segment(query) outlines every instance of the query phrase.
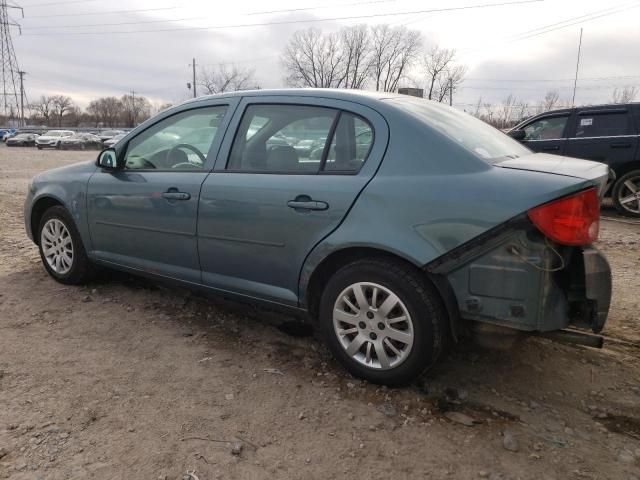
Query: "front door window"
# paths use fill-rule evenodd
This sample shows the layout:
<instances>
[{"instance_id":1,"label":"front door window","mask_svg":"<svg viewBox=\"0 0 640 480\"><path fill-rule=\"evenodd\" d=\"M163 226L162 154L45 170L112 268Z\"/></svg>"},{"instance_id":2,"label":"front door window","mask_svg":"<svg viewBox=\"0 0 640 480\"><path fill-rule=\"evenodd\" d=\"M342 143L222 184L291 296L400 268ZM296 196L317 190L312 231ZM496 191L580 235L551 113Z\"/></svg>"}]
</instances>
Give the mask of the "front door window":
<instances>
[{"instance_id":1,"label":"front door window","mask_svg":"<svg viewBox=\"0 0 640 480\"><path fill-rule=\"evenodd\" d=\"M218 132L218 127L226 111L227 106L215 106L196 109L180 113L167 118L132 139L129 143L126 155L126 169L133 170L170 170L174 171L203 169L206 162L209 150Z\"/></svg>"},{"instance_id":2,"label":"front door window","mask_svg":"<svg viewBox=\"0 0 640 480\"><path fill-rule=\"evenodd\" d=\"M526 141L562 139L568 118L568 116L558 116L554 117L548 117L537 120L524 127L526 135L524 139Z\"/></svg>"}]
</instances>

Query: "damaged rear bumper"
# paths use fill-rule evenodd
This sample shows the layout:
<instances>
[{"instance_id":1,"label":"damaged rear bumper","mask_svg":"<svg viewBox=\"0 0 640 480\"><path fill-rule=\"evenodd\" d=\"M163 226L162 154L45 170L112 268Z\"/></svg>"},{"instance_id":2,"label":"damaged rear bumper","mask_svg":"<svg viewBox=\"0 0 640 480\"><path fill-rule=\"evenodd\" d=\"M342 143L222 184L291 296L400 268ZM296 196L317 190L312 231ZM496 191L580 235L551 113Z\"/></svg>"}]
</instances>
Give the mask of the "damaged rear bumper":
<instances>
[{"instance_id":1,"label":"damaged rear bumper","mask_svg":"<svg viewBox=\"0 0 640 480\"><path fill-rule=\"evenodd\" d=\"M605 257L594 246L570 247L553 244L538 232L526 218L515 219L489 235L474 240L426 266L426 270L431 274L447 280L457 308L457 314L462 319L494 324L530 332L549 332L563 329L569 326L588 328L597 333L602 330L608 315L612 288L610 267Z\"/></svg>"}]
</instances>

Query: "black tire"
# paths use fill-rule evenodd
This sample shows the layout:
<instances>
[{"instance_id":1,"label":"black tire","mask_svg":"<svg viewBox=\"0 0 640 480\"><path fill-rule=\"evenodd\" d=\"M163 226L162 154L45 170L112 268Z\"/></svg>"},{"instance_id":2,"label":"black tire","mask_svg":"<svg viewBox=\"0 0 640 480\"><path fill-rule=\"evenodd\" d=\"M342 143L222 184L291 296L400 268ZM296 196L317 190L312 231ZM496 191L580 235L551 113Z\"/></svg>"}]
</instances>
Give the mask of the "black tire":
<instances>
[{"instance_id":1,"label":"black tire","mask_svg":"<svg viewBox=\"0 0 640 480\"><path fill-rule=\"evenodd\" d=\"M349 264L338 271L330 278L322 294L319 309L319 317L320 329L326 343L337 360L353 375L373 383L391 386L405 385L418 377L434 364L440 356L444 347L448 321L441 299L434 287L418 270L413 267L391 259L362 259ZM404 361L396 366L385 370L373 368L357 361L347 353L334 329L333 318L334 305L342 292L351 285L360 282L367 282L379 285L393 292L405 306L411 318L413 329L413 343Z\"/></svg>"},{"instance_id":2,"label":"black tire","mask_svg":"<svg viewBox=\"0 0 640 480\"><path fill-rule=\"evenodd\" d=\"M41 219L37 232L36 232L41 259L45 269L56 281L65 284L83 284L89 281L93 277L94 269L87 255L79 233L72 218L66 209L61 206L54 206L45 211ZM44 254L42 242L42 231L46 224L50 219L56 219L63 223L70 235L73 248L73 257L71 267L67 272L61 274L53 270L46 259Z\"/></svg>"},{"instance_id":3,"label":"black tire","mask_svg":"<svg viewBox=\"0 0 640 480\"><path fill-rule=\"evenodd\" d=\"M42 147L41 146L37 146L38 151L39 150L42 150Z\"/></svg>"},{"instance_id":4,"label":"black tire","mask_svg":"<svg viewBox=\"0 0 640 480\"><path fill-rule=\"evenodd\" d=\"M620 202L620 197L624 197L631 193L626 187L625 184L628 180L635 179L634 183L640 188L640 170L634 170L629 172L617 179L612 189L611 197L615 207L621 214L632 217L640 218L640 200L631 202L631 206L635 211L636 207L639 211L635 212L630 210Z\"/></svg>"}]
</instances>

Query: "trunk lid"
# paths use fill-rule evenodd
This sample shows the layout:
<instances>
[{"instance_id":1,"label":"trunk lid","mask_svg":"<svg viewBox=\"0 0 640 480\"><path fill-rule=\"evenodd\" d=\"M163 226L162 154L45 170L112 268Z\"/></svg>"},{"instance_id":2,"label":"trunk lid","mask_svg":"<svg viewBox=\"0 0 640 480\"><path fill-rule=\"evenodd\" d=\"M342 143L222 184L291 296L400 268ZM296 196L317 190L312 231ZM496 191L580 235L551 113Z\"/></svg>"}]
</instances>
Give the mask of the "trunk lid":
<instances>
[{"instance_id":1,"label":"trunk lid","mask_svg":"<svg viewBox=\"0 0 640 480\"><path fill-rule=\"evenodd\" d=\"M509 159L493 164L497 167L538 172L573 177L591 181L595 185L597 185L600 197L604 194L608 181L613 178L613 173L606 164L585 160L548 154L538 153L513 159Z\"/></svg>"}]
</instances>

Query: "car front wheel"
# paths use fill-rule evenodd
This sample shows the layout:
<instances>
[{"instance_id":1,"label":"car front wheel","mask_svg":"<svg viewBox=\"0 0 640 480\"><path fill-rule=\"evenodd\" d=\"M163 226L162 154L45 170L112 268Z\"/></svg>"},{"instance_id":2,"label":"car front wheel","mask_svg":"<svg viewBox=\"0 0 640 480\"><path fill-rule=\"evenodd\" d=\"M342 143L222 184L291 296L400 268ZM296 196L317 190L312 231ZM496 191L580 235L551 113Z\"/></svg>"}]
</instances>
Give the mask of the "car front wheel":
<instances>
[{"instance_id":1,"label":"car front wheel","mask_svg":"<svg viewBox=\"0 0 640 480\"><path fill-rule=\"evenodd\" d=\"M44 266L48 273L56 280L65 284L79 284L84 283L90 279L93 271L79 234L71 217L65 208L61 206L55 206L48 209L41 218L39 229L39 251Z\"/></svg>"},{"instance_id":2,"label":"car front wheel","mask_svg":"<svg viewBox=\"0 0 640 480\"><path fill-rule=\"evenodd\" d=\"M640 170L634 170L620 177L614 185L611 196L616 209L621 213L629 216L640 217Z\"/></svg>"},{"instance_id":3,"label":"car front wheel","mask_svg":"<svg viewBox=\"0 0 640 480\"><path fill-rule=\"evenodd\" d=\"M319 317L324 338L333 354L351 374L374 383L392 386L406 384L420 375L438 359L443 348L446 325L446 316L438 294L430 283L416 269L393 260L381 259L367 259L354 262L340 269L329 281L321 297Z\"/></svg>"}]
</instances>

